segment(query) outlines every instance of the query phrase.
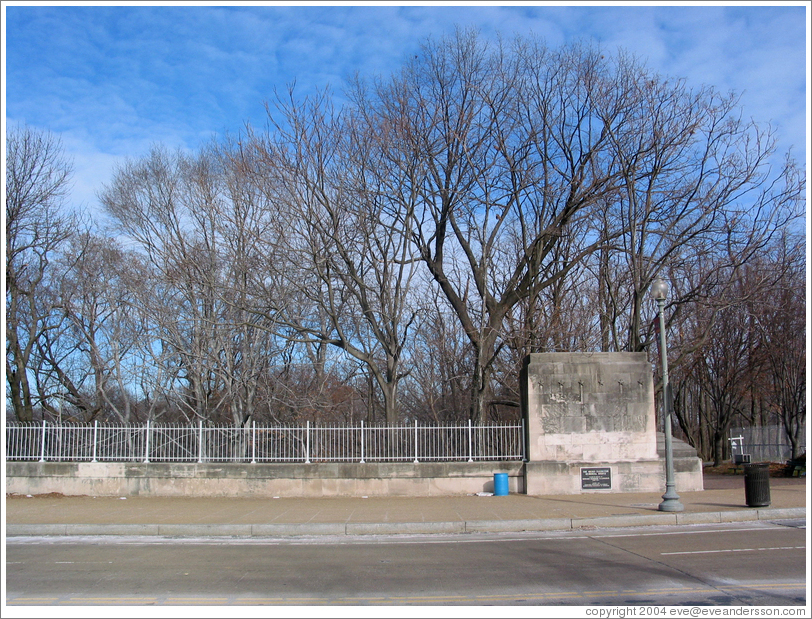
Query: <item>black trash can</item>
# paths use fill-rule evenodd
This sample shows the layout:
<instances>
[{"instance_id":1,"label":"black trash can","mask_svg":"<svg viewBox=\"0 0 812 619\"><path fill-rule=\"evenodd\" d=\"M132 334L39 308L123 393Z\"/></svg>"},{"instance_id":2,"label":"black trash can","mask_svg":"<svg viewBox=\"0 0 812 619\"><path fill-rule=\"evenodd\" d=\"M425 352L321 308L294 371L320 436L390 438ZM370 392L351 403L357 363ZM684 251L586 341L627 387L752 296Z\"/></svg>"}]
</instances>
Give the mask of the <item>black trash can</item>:
<instances>
[{"instance_id":1,"label":"black trash can","mask_svg":"<svg viewBox=\"0 0 812 619\"><path fill-rule=\"evenodd\" d=\"M744 465L744 476L746 505L749 507L764 507L770 505L769 463L756 463Z\"/></svg>"}]
</instances>

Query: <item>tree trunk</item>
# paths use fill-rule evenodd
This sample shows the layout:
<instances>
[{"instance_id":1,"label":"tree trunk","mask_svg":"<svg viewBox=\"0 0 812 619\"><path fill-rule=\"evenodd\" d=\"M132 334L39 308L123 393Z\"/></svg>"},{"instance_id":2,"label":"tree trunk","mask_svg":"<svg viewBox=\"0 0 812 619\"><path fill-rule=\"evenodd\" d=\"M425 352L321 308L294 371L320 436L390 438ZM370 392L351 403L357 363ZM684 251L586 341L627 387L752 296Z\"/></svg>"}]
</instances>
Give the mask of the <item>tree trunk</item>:
<instances>
[{"instance_id":1,"label":"tree trunk","mask_svg":"<svg viewBox=\"0 0 812 619\"><path fill-rule=\"evenodd\" d=\"M7 344L12 350L15 369L12 369L8 359L6 363L7 371L7 379L10 388L12 405L17 419L22 422L29 422L33 421L33 409L30 392L30 386L28 382L25 365L20 362L22 355L18 342L16 338L16 333L7 329L7 336L11 335Z\"/></svg>"},{"instance_id":2,"label":"tree trunk","mask_svg":"<svg viewBox=\"0 0 812 619\"><path fill-rule=\"evenodd\" d=\"M12 405L17 419L22 422L29 422L33 421L33 408L31 404L30 391L27 379L24 372L14 371L8 371L8 380L10 388Z\"/></svg>"},{"instance_id":3,"label":"tree trunk","mask_svg":"<svg viewBox=\"0 0 812 619\"><path fill-rule=\"evenodd\" d=\"M724 458L724 439L725 437L723 433L718 430L714 432L713 439L713 458L714 466L716 467L720 466Z\"/></svg>"},{"instance_id":4,"label":"tree trunk","mask_svg":"<svg viewBox=\"0 0 812 619\"><path fill-rule=\"evenodd\" d=\"M389 382L382 382L380 386L384 399L385 418L387 425L395 425L398 420L397 391L398 384L396 380L393 380Z\"/></svg>"}]
</instances>

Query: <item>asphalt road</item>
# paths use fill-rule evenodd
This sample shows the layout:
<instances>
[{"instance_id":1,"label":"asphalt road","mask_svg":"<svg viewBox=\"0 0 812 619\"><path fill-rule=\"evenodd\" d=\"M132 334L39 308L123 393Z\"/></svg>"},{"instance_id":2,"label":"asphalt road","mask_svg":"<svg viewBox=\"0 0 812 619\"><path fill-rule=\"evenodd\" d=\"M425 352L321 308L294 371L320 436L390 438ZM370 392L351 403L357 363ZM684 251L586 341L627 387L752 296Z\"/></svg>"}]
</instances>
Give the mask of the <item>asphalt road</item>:
<instances>
[{"instance_id":1,"label":"asphalt road","mask_svg":"<svg viewBox=\"0 0 812 619\"><path fill-rule=\"evenodd\" d=\"M806 604L806 534L803 520L690 526L613 529L555 533L288 539L199 539L94 537L80 538L54 537L6 538L6 602L8 606L217 605L546 605L759 605L802 606Z\"/></svg>"}]
</instances>

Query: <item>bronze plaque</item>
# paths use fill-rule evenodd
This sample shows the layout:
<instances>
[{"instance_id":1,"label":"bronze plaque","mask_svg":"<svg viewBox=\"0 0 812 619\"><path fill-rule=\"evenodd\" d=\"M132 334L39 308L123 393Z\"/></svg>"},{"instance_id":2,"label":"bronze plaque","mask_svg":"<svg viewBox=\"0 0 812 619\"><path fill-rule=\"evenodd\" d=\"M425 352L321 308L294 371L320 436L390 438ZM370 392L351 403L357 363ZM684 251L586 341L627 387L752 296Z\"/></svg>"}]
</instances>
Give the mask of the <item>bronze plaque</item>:
<instances>
[{"instance_id":1,"label":"bronze plaque","mask_svg":"<svg viewBox=\"0 0 812 619\"><path fill-rule=\"evenodd\" d=\"M589 468L581 468L581 487L583 490L606 489L611 489L611 467L591 467Z\"/></svg>"}]
</instances>

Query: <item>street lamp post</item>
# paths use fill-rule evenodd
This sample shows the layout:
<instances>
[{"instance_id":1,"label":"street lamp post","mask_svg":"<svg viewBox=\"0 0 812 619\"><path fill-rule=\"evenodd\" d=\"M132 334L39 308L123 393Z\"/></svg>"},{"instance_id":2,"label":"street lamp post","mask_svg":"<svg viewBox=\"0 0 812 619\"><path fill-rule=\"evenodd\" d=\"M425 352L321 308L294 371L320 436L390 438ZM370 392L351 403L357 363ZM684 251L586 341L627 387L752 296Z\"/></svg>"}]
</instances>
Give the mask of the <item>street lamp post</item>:
<instances>
[{"instance_id":1,"label":"street lamp post","mask_svg":"<svg viewBox=\"0 0 812 619\"><path fill-rule=\"evenodd\" d=\"M673 457L671 413L668 398L670 384L669 384L664 311L665 302L668 294L668 284L658 276L652 284L651 292L658 305L658 311L660 330L660 342L663 376L663 406L666 459L666 493L662 496L663 500L658 507L659 511L670 512L682 512L684 508L675 489Z\"/></svg>"}]
</instances>

